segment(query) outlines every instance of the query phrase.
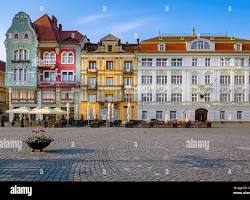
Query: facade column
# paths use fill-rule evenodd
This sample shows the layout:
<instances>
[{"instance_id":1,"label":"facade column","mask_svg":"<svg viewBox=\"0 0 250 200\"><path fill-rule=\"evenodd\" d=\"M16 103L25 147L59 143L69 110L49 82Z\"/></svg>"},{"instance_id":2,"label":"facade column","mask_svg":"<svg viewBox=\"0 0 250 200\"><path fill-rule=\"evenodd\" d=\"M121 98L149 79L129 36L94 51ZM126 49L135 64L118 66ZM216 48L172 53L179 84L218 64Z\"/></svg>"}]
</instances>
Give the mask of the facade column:
<instances>
[{"instance_id":1,"label":"facade column","mask_svg":"<svg viewBox=\"0 0 250 200\"><path fill-rule=\"evenodd\" d=\"M234 72L232 69L230 72L230 92L231 90L230 95L230 99L232 103L234 100Z\"/></svg>"},{"instance_id":2,"label":"facade column","mask_svg":"<svg viewBox=\"0 0 250 200\"><path fill-rule=\"evenodd\" d=\"M245 77L245 88L244 86L245 92L245 101L248 102L249 102L249 71L247 70L245 70L244 77L245 75L244 79Z\"/></svg>"}]
</instances>

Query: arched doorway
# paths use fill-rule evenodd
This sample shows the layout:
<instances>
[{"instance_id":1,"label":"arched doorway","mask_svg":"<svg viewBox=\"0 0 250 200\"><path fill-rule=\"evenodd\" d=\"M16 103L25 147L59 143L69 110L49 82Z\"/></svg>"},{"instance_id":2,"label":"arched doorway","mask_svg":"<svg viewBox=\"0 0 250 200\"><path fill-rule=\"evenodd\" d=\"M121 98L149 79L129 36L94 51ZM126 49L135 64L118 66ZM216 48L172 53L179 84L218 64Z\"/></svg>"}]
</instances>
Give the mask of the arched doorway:
<instances>
[{"instance_id":1,"label":"arched doorway","mask_svg":"<svg viewBox=\"0 0 250 200\"><path fill-rule=\"evenodd\" d=\"M203 108L200 108L196 110L195 113L195 120L203 122L205 122L207 119L208 110Z\"/></svg>"}]
</instances>

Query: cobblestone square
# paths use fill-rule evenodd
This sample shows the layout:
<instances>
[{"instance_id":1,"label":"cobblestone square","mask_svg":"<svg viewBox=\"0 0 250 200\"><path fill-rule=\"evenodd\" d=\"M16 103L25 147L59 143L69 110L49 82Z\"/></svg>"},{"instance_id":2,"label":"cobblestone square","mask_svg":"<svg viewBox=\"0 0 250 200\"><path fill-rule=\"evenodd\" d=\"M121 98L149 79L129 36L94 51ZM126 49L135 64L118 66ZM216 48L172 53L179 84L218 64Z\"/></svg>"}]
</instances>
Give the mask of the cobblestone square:
<instances>
[{"instance_id":1,"label":"cobblestone square","mask_svg":"<svg viewBox=\"0 0 250 200\"><path fill-rule=\"evenodd\" d=\"M156 129L136 128L132 129L126 128L96 128L98 129L83 128L45 129L47 134L51 136L56 140L42 152L33 152L23 141L21 150L0 148L0 181L43 181L48 182L61 181L65 182L72 181L76 182L87 181L201 181L250 181L250 131L248 127L227 128L213 128L209 129L203 128L182 129L162 128ZM0 128L0 140L24 140L33 133L31 128ZM187 141L191 140L198 141L204 140L209 142L209 149L201 148L187 148Z\"/></svg>"}]
</instances>

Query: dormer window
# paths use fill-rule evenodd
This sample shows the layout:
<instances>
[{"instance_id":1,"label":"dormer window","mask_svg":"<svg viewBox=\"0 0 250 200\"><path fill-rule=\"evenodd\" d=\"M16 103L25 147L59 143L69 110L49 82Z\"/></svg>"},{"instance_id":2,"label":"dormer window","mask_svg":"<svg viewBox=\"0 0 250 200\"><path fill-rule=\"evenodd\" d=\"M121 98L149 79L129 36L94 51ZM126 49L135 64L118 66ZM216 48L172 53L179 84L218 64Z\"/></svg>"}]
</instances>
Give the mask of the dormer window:
<instances>
[{"instance_id":1,"label":"dormer window","mask_svg":"<svg viewBox=\"0 0 250 200\"><path fill-rule=\"evenodd\" d=\"M108 45L108 52L112 52L112 45Z\"/></svg>"},{"instance_id":2,"label":"dormer window","mask_svg":"<svg viewBox=\"0 0 250 200\"><path fill-rule=\"evenodd\" d=\"M165 44L161 43L163 44L159 44L158 46L158 50L161 51L165 51Z\"/></svg>"},{"instance_id":3,"label":"dormer window","mask_svg":"<svg viewBox=\"0 0 250 200\"><path fill-rule=\"evenodd\" d=\"M210 50L210 46L208 42L202 41L197 41L191 44L191 49L194 50Z\"/></svg>"},{"instance_id":4,"label":"dormer window","mask_svg":"<svg viewBox=\"0 0 250 200\"><path fill-rule=\"evenodd\" d=\"M25 34L24 38L27 39L28 39L28 34Z\"/></svg>"},{"instance_id":5,"label":"dormer window","mask_svg":"<svg viewBox=\"0 0 250 200\"><path fill-rule=\"evenodd\" d=\"M242 44L238 43L236 44L235 45L235 51L242 51Z\"/></svg>"},{"instance_id":6,"label":"dormer window","mask_svg":"<svg viewBox=\"0 0 250 200\"><path fill-rule=\"evenodd\" d=\"M18 34L14 34L14 39L18 39Z\"/></svg>"}]
</instances>

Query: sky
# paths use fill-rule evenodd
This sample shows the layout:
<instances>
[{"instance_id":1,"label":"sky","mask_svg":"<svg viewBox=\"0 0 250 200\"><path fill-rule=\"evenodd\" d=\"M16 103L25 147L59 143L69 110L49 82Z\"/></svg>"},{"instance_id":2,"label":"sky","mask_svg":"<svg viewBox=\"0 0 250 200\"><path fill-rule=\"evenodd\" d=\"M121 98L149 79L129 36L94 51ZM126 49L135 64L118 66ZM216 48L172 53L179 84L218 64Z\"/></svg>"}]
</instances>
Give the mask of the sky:
<instances>
[{"instance_id":1,"label":"sky","mask_svg":"<svg viewBox=\"0 0 250 200\"><path fill-rule=\"evenodd\" d=\"M22 11L26 12L30 17L33 22L41 16L46 13L50 16L54 15L63 26L63 30L77 30L88 37L91 42L96 42L106 35L110 33L120 38L124 42L128 42L135 43L137 38L141 40L158 36L159 34L164 35L189 33L190 35L194 26L197 33L201 33L234 36L236 37L250 39L250 0L9 0L1 2L0 23L0 60L5 61L6 56L4 43L6 30L10 27L12 19L17 12Z\"/></svg>"}]
</instances>

